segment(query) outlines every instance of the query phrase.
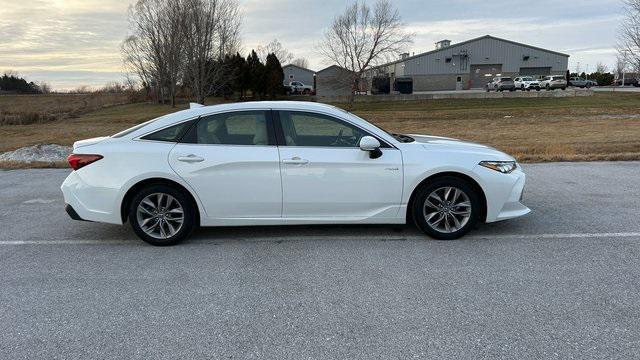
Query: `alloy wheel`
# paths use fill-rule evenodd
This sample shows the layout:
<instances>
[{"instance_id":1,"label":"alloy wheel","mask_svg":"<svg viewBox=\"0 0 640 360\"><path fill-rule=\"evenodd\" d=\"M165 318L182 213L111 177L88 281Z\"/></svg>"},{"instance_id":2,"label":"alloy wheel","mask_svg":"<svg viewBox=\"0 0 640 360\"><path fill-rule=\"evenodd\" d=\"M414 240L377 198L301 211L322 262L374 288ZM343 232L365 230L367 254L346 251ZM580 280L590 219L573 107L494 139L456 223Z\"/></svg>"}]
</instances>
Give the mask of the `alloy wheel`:
<instances>
[{"instance_id":1,"label":"alloy wheel","mask_svg":"<svg viewBox=\"0 0 640 360\"><path fill-rule=\"evenodd\" d=\"M463 228L468 222L472 213L472 206L468 195L460 189L448 186L439 188L430 193L425 200L423 208L423 215L428 225L435 230L444 233L453 233Z\"/></svg>"},{"instance_id":2,"label":"alloy wheel","mask_svg":"<svg viewBox=\"0 0 640 360\"><path fill-rule=\"evenodd\" d=\"M143 231L150 236L156 239L167 239L172 237L180 231L184 222L184 210L181 204L171 195L164 193L152 193L143 198L138 205L136 212L136 216L138 224Z\"/></svg>"}]
</instances>

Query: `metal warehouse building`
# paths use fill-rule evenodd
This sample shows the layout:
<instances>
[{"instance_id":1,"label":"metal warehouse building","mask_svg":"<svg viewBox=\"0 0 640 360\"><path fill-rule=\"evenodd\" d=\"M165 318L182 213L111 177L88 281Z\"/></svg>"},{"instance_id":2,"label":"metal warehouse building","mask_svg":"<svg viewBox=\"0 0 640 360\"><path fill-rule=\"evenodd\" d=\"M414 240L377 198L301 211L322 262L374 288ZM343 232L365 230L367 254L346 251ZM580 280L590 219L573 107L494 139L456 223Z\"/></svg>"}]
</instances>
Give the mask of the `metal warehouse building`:
<instances>
[{"instance_id":1,"label":"metal warehouse building","mask_svg":"<svg viewBox=\"0 0 640 360\"><path fill-rule=\"evenodd\" d=\"M413 79L413 91L447 90L481 88L495 76L538 75L559 75L567 73L569 55L487 35L455 44L447 40L437 42L435 50L412 56L408 54L402 54L401 59L375 68L366 75L370 79L374 76L386 75L390 77L391 83L398 77L409 77Z\"/></svg>"}]
</instances>

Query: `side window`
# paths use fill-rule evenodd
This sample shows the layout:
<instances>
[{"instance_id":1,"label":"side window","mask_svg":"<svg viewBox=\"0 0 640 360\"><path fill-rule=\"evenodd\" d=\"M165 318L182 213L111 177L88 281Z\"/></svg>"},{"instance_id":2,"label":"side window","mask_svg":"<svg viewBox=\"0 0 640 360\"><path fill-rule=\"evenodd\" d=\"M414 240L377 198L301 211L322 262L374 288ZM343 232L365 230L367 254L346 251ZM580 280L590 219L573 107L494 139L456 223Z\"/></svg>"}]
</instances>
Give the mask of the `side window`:
<instances>
[{"instance_id":1,"label":"side window","mask_svg":"<svg viewBox=\"0 0 640 360\"><path fill-rule=\"evenodd\" d=\"M335 118L325 115L313 113L290 111L279 111L280 120L285 138L285 145L290 146L331 147L358 147L360 139L364 136L369 134L357 127Z\"/></svg>"},{"instance_id":2,"label":"side window","mask_svg":"<svg viewBox=\"0 0 640 360\"><path fill-rule=\"evenodd\" d=\"M194 122L194 120L188 121L160 130L148 135L141 138L147 140L161 141L172 142L178 142L189 129Z\"/></svg>"},{"instance_id":3,"label":"side window","mask_svg":"<svg viewBox=\"0 0 640 360\"><path fill-rule=\"evenodd\" d=\"M241 112L233 112L221 114L216 114L204 117L199 120L186 137L185 142L201 144L236 145L269 145L269 132L266 115L265 111L245 111Z\"/></svg>"}]
</instances>

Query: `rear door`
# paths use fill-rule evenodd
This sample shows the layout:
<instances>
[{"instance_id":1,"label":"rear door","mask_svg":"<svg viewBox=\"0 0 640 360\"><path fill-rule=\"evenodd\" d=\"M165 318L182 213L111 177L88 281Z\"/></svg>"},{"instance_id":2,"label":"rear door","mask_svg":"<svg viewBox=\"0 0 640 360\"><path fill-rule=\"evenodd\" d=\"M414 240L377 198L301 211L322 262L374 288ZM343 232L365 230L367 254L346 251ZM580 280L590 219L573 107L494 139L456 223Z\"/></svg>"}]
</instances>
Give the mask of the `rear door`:
<instances>
[{"instance_id":1,"label":"rear door","mask_svg":"<svg viewBox=\"0 0 640 360\"><path fill-rule=\"evenodd\" d=\"M169 164L196 192L204 206L208 217L212 219L221 219L280 218L282 209L282 194L279 156L272 125L270 111L254 110L231 112L211 115L202 117L173 149L169 155Z\"/></svg>"},{"instance_id":2,"label":"rear door","mask_svg":"<svg viewBox=\"0 0 640 360\"><path fill-rule=\"evenodd\" d=\"M295 111L278 111L276 118L276 130L284 136L279 147L282 172L283 202L283 219L316 219L320 221L347 220L358 221L370 218L394 218L397 214L402 196L403 175L401 154L399 150L383 142L382 156L375 159L370 158L369 152L359 149L359 141L362 136L372 135L349 122L324 114Z\"/></svg>"}]
</instances>

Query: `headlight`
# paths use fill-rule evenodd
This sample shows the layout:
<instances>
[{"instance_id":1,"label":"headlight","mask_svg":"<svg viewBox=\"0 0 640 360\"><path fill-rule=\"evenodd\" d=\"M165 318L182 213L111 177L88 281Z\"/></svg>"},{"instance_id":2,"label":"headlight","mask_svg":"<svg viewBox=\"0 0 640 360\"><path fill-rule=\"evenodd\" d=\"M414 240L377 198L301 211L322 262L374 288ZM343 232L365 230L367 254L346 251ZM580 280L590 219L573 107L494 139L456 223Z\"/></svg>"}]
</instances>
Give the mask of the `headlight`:
<instances>
[{"instance_id":1,"label":"headlight","mask_svg":"<svg viewBox=\"0 0 640 360\"><path fill-rule=\"evenodd\" d=\"M498 171L505 174L511 173L513 171L517 168L517 163L514 161L483 161L478 164L480 165L493 170Z\"/></svg>"}]
</instances>

